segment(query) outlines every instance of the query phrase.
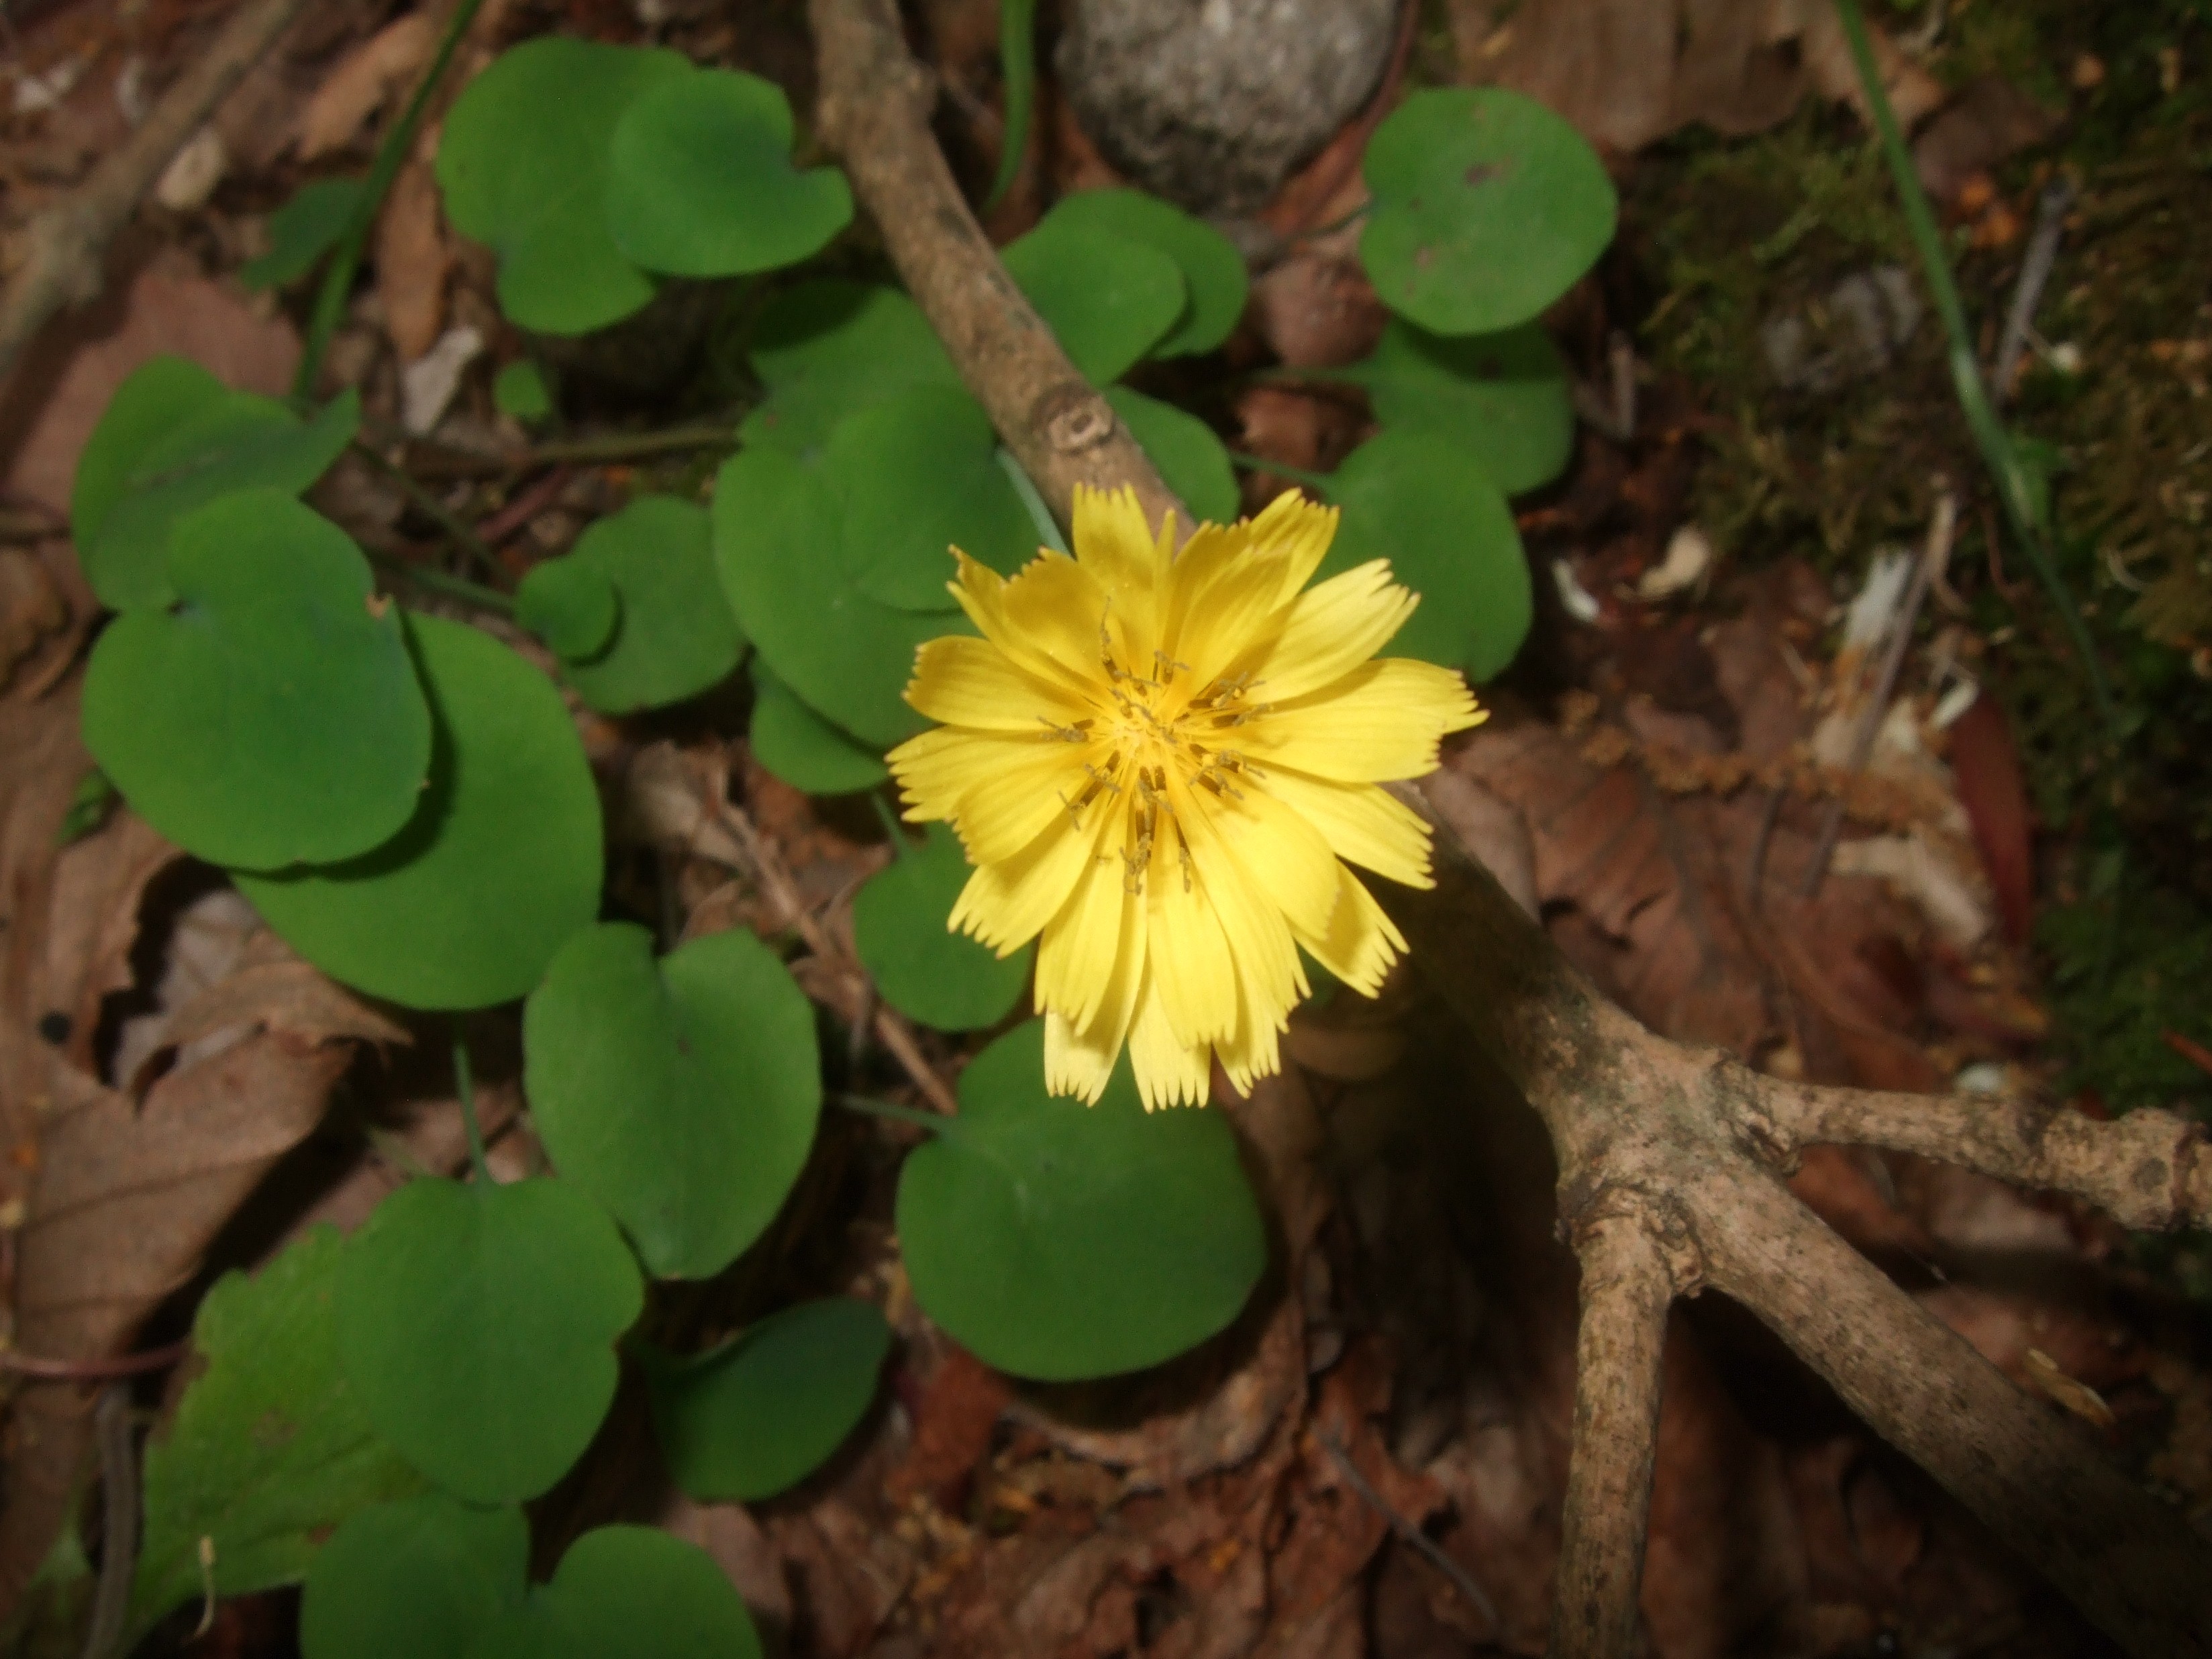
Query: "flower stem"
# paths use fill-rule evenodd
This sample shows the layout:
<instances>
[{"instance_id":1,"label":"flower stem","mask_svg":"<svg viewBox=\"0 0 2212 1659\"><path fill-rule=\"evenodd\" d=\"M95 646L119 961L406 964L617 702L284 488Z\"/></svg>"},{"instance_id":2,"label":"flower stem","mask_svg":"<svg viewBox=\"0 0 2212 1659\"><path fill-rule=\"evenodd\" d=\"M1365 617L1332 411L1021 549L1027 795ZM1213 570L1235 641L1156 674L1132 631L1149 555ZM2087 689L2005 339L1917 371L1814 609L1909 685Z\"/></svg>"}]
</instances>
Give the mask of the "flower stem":
<instances>
[{"instance_id":1,"label":"flower stem","mask_svg":"<svg viewBox=\"0 0 2212 1659\"><path fill-rule=\"evenodd\" d=\"M514 599L502 592L441 572L416 566L388 554L369 550L363 550L372 563L386 571L425 589L504 615L512 615L515 608Z\"/></svg>"},{"instance_id":2,"label":"flower stem","mask_svg":"<svg viewBox=\"0 0 2212 1659\"><path fill-rule=\"evenodd\" d=\"M1034 33L1035 0L1000 0L1000 52L1004 94L1005 117L1001 132L1001 149L996 173L983 205L986 211L999 204L1016 179L1027 144L1036 76Z\"/></svg>"},{"instance_id":3,"label":"flower stem","mask_svg":"<svg viewBox=\"0 0 2212 1659\"><path fill-rule=\"evenodd\" d=\"M957 1122L957 1119L949 1120L944 1115L851 1095L836 1094L829 1097L832 1103L852 1111L908 1123L927 1129L934 1133L945 1133L950 1123Z\"/></svg>"},{"instance_id":4,"label":"flower stem","mask_svg":"<svg viewBox=\"0 0 2212 1659\"><path fill-rule=\"evenodd\" d=\"M1316 493L1326 501L1334 492L1334 479L1328 475L1296 467L1285 463L1235 450L1228 450L1227 453L1232 463L1249 471L1268 472L1291 480Z\"/></svg>"},{"instance_id":5,"label":"flower stem","mask_svg":"<svg viewBox=\"0 0 2212 1659\"><path fill-rule=\"evenodd\" d=\"M471 1066L462 1020L457 1016L453 1022L453 1052L457 1095L468 1143L471 1162L477 1180L489 1187L494 1181L489 1167L485 1144L475 1104Z\"/></svg>"},{"instance_id":6,"label":"flower stem","mask_svg":"<svg viewBox=\"0 0 2212 1659\"><path fill-rule=\"evenodd\" d=\"M351 446L355 452L394 482L412 504L432 519L479 568L495 575L501 570L498 560L479 536L402 467L394 463L373 446L356 441Z\"/></svg>"},{"instance_id":7,"label":"flower stem","mask_svg":"<svg viewBox=\"0 0 2212 1659\"><path fill-rule=\"evenodd\" d=\"M1012 452L1002 446L996 449L995 459L1007 475L1031 518L1042 544L1064 555L1070 551L1065 538L1034 483Z\"/></svg>"}]
</instances>

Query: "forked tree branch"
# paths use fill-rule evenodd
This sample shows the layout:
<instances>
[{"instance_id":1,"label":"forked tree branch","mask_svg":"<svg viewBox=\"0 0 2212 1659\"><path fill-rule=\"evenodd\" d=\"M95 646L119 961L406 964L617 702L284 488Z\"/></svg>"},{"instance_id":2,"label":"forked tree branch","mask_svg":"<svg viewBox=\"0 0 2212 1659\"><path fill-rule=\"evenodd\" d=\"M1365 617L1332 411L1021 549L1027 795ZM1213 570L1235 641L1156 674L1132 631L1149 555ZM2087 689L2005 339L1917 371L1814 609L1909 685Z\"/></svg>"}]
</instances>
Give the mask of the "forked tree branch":
<instances>
[{"instance_id":1,"label":"forked tree branch","mask_svg":"<svg viewBox=\"0 0 2212 1659\"><path fill-rule=\"evenodd\" d=\"M2212 1578L2212 1545L2115 1469L2078 1429L2023 1393L1798 1204L1781 1180L1800 1145L1827 1138L1891 1146L2086 1196L2140 1225L2206 1214L2203 1139L2157 1114L2102 1127L1962 1103L1797 1088L1656 1036L1602 997L1448 832L1438 834L1435 890L1380 889L1426 975L1545 1122L1558 1158L1561 1212L1584 1244L1585 1303L1557 1628L1562 1652L1626 1656L1636 1638L1638 1575L1630 1565L1645 1531L1663 1311L1674 1294L1705 1281L1736 1298L1769 1325L1882 1436L1905 1450L2073 1598L2088 1619L2142 1659L2212 1659L2202 1589ZM899 267L965 379L1064 523L1074 485L1134 485L1155 514L1176 504L1151 465L1073 367L1007 276L960 196L928 128L930 80L907 52L891 0L809 0L820 58L823 134L837 149Z\"/></svg>"}]
</instances>

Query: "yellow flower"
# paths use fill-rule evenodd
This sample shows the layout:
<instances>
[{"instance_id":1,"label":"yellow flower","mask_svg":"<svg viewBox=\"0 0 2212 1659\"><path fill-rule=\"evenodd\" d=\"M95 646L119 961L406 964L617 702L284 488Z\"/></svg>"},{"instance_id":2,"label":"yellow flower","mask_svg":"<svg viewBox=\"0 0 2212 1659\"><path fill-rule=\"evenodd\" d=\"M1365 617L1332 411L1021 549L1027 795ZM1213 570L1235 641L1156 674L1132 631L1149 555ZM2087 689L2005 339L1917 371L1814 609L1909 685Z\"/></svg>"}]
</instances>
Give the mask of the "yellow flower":
<instances>
[{"instance_id":1,"label":"yellow flower","mask_svg":"<svg viewBox=\"0 0 2212 1659\"><path fill-rule=\"evenodd\" d=\"M1170 520L1154 538L1133 492L1078 491L1073 557L1048 550L1009 580L961 554L952 592L983 637L940 637L921 648L907 701L940 725L889 755L915 821L948 820L976 867L948 923L1006 956L1040 934L1035 999L1046 1017L1048 1086L1096 1102L1126 1042L1146 1106L1202 1102L1216 1054L1238 1090L1279 1068L1278 1036L1309 987L1298 946L1358 991L1373 992L1406 942L1345 861L1416 887L1431 885L1427 825L1376 784L1432 770L1442 736L1484 719L1460 675L1420 661L1374 659L1418 603L1376 560L1303 592L1328 549L1339 516L1289 494L1236 526L1202 525L1178 556Z\"/></svg>"}]
</instances>

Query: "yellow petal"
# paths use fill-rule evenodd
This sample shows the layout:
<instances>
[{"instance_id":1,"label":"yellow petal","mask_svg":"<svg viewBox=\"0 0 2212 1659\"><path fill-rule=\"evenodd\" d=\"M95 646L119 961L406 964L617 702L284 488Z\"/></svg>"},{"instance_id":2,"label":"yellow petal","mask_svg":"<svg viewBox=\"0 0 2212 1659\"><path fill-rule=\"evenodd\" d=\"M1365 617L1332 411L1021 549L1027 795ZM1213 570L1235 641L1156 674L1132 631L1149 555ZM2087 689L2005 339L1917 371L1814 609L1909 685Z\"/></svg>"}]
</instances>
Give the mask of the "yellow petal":
<instances>
[{"instance_id":1,"label":"yellow petal","mask_svg":"<svg viewBox=\"0 0 2212 1659\"><path fill-rule=\"evenodd\" d=\"M1145 887L1147 958L1154 991L1178 1042L1194 1046L1224 1036L1234 1028L1238 1004L1238 975L1223 928L1194 857L1187 871L1179 854L1182 841L1171 824L1164 826Z\"/></svg>"},{"instance_id":2,"label":"yellow petal","mask_svg":"<svg viewBox=\"0 0 2212 1659\"><path fill-rule=\"evenodd\" d=\"M1372 995L1378 989L1388 969L1405 948L1405 939L1369 891L1349 870L1342 870L1340 896L1327 931L1316 934L1299 933L1299 943L1340 981L1363 994Z\"/></svg>"},{"instance_id":3,"label":"yellow petal","mask_svg":"<svg viewBox=\"0 0 2212 1659\"><path fill-rule=\"evenodd\" d=\"M1249 672L1258 684L1256 694L1273 704L1286 702L1328 686L1374 656L1394 636L1419 605L1416 595L1393 582L1389 562L1377 560L1345 572L1300 595L1291 605L1280 632L1235 669Z\"/></svg>"},{"instance_id":4,"label":"yellow petal","mask_svg":"<svg viewBox=\"0 0 2212 1659\"><path fill-rule=\"evenodd\" d=\"M1037 935L1065 903L1091 858L1091 840L1064 815L1012 857L978 866L957 901L948 923L952 929L969 933L1005 957Z\"/></svg>"},{"instance_id":5,"label":"yellow petal","mask_svg":"<svg viewBox=\"0 0 2212 1659\"><path fill-rule=\"evenodd\" d=\"M1309 988L1283 908L1254 884L1205 812L1178 807L1178 822L1190 838L1194 858L1236 965L1241 994L1253 1008L1287 1011Z\"/></svg>"},{"instance_id":6,"label":"yellow petal","mask_svg":"<svg viewBox=\"0 0 2212 1659\"><path fill-rule=\"evenodd\" d=\"M1407 885L1422 888L1431 886L1430 828L1421 817L1376 786L1335 782L1311 777L1278 765L1268 770L1266 787L1293 811L1319 831L1336 856Z\"/></svg>"},{"instance_id":7,"label":"yellow petal","mask_svg":"<svg viewBox=\"0 0 2212 1659\"><path fill-rule=\"evenodd\" d=\"M1000 647L988 640L953 635L928 641L918 650L914 674L905 691L905 700L925 716L947 725L1036 735L1054 726L1066 727L1089 713L1088 704L1057 678L1048 679L1020 667Z\"/></svg>"},{"instance_id":8,"label":"yellow petal","mask_svg":"<svg viewBox=\"0 0 2212 1659\"><path fill-rule=\"evenodd\" d=\"M1023 669L1079 696L1086 695L1100 683L1097 623L1083 619L1104 614L1103 590L1069 557L1047 550L1011 580L960 554L959 577L951 590L978 630ZM1056 609L1051 600L1066 592L1073 602Z\"/></svg>"},{"instance_id":9,"label":"yellow petal","mask_svg":"<svg viewBox=\"0 0 2212 1659\"><path fill-rule=\"evenodd\" d=\"M1146 1111L1167 1106L1203 1104L1209 1094L1211 1045L1185 1043L1177 1037L1162 1000L1157 981L1148 980L1127 1039L1135 1080Z\"/></svg>"},{"instance_id":10,"label":"yellow petal","mask_svg":"<svg viewBox=\"0 0 2212 1659\"><path fill-rule=\"evenodd\" d=\"M1267 1017L1249 1008L1243 1012L1237 1031L1230 1041L1218 1046L1217 1054L1232 1085L1240 1094L1249 1094L1254 1081L1261 1077L1273 1074L1280 1070L1279 1038L1287 1019L1288 1009Z\"/></svg>"},{"instance_id":11,"label":"yellow petal","mask_svg":"<svg viewBox=\"0 0 2212 1659\"><path fill-rule=\"evenodd\" d=\"M1209 818L1224 851L1260 893L1297 925L1316 931L1325 927L1336 896L1337 862L1322 833L1268 791L1267 781L1251 781L1242 787L1239 796L1193 803L1196 811ZM1203 866L1210 877L1218 866L1209 859Z\"/></svg>"},{"instance_id":12,"label":"yellow petal","mask_svg":"<svg viewBox=\"0 0 2212 1659\"><path fill-rule=\"evenodd\" d=\"M1146 952L1146 920L1143 905L1129 892L1121 861L1111 851L1120 836L1121 815L1101 811L1092 825L1091 856L1062 908L1044 927L1037 959L1035 998L1037 1006L1062 1014L1079 1030L1092 1025L1103 1005L1115 997L1119 975L1133 986Z\"/></svg>"},{"instance_id":13,"label":"yellow petal","mask_svg":"<svg viewBox=\"0 0 2212 1659\"><path fill-rule=\"evenodd\" d=\"M1145 977L1139 953L1133 951L1118 956L1107 994L1091 1023L1079 1030L1058 1012L1047 1012L1045 1062L1048 1091L1054 1094L1074 1095L1094 1105L1106 1086L1126 1042Z\"/></svg>"},{"instance_id":14,"label":"yellow petal","mask_svg":"<svg viewBox=\"0 0 2212 1659\"><path fill-rule=\"evenodd\" d=\"M1325 556L1340 521L1340 509L1312 503L1294 489L1276 497L1250 522L1254 546L1268 550L1280 562L1279 603L1287 603L1310 580Z\"/></svg>"},{"instance_id":15,"label":"yellow petal","mask_svg":"<svg viewBox=\"0 0 2212 1659\"><path fill-rule=\"evenodd\" d=\"M1159 538L1148 530L1144 513L1133 489L1102 491L1079 485L1074 491L1072 538L1077 560L1094 576L1117 611L1149 639L1157 633L1158 589L1172 550L1172 524L1164 525Z\"/></svg>"},{"instance_id":16,"label":"yellow petal","mask_svg":"<svg viewBox=\"0 0 2212 1659\"><path fill-rule=\"evenodd\" d=\"M1081 768L1082 750L1041 733L1036 737L940 726L894 749L887 759L909 805L904 816L912 823L948 819L959 830L970 860L980 864L1006 858L1022 850L1054 821L1067 817L1064 801L1073 799L1088 781Z\"/></svg>"},{"instance_id":17,"label":"yellow petal","mask_svg":"<svg viewBox=\"0 0 2212 1659\"><path fill-rule=\"evenodd\" d=\"M1408 659L1386 659L1364 665L1336 683L1285 708L1279 706L1236 731L1243 753L1265 763L1268 759L1320 777L1353 783L1419 777L1435 769L1441 737L1485 719L1458 672Z\"/></svg>"}]
</instances>

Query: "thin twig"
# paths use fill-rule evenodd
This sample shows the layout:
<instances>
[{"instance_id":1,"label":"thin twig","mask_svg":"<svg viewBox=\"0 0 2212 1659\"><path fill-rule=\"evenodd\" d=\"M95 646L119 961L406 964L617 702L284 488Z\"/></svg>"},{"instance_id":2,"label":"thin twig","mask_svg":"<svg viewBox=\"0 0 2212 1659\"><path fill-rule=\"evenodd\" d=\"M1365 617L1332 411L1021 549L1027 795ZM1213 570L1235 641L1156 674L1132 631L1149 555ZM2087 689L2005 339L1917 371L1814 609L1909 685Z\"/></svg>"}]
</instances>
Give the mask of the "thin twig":
<instances>
[{"instance_id":1,"label":"thin twig","mask_svg":"<svg viewBox=\"0 0 2212 1659\"><path fill-rule=\"evenodd\" d=\"M1411 1520L1395 1510L1364 1477L1332 1432L1322 1430L1316 1437L1349 1486L1387 1522L1394 1534L1421 1554L1448 1579L1493 1631L1502 1632L1504 1626L1495 1605L1474 1578Z\"/></svg>"},{"instance_id":2,"label":"thin twig","mask_svg":"<svg viewBox=\"0 0 2212 1659\"><path fill-rule=\"evenodd\" d=\"M31 221L22 234L24 258L0 297L0 375L4 375L46 321L66 305L88 303L102 290L106 248L181 148L305 7L306 0L251 0L234 12L210 46L159 100L129 138L104 159L76 191Z\"/></svg>"},{"instance_id":3,"label":"thin twig","mask_svg":"<svg viewBox=\"0 0 2212 1659\"><path fill-rule=\"evenodd\" d=\"M514 598L505 592L434 569L419 566L379 550L363 547L364 555L380 569L436 593L504 615L512 615L516 608Z\"/></svg>"},{"instance_id":4,"label":"thin twig","mask_svg":"<svg viewBox=\"0 0 2212 1659\"><path fill-rule=\"evenodd\" d=\"M495 576L503 572L495 556L477 533L402 467L370 444L356 440L350 447L398 485L411 503L433 520L480 568Z\"/></svg>"},{"instance_id":5,"label":"thin twig","mask_svg":"<svg viewBox=\"0 0 2212 1659\"><path fill-rule=\"evenodd\" d=\"M100 1460L104 1510L102 1558L83 1659L112 1659L124 1637L135 1569L138 1528L139 1496L129 1389L113 1383L103 1392L94 1413L94 1432Z\"/></svg>"},{"instance_id":6,"label":"thin twig","mask_svg":"<svg viewBox=\"0 0 2212 1659\"><path fill-rule=\"evenodd\" d=\"M1936 572L1948 562L1956 527L1957 503L1953 493L1940 484L1925 546L1893 617L1879 678L1860 715L1845 767L1852 779L1865 769L1911 642L1919 610ZM1802 887L1802 896L1812 898L1820 891L1839 836L1846 811L1849 793L1847 785L1831 804Z\"/></svg>"},{"instance_id":7,"label":"thin twig","mask_svg":"<svg viewBox=\"0 0 2212 1659\"><path fill-rule=\"evenodd\" d=\"M475 532L486 546L494 548L553 503L573 476L567 465L556 465L514 496L506 505L477 522Z\"/></svg>"},{"instance_id":8,"label":"thin twig","mask_svg":"<svg viewBox=\"0 0 2212 1659\"><path fill-rule=\"evenodd\" d=\"M693 450L736 447L738 437L734 428L724 426L681 427L635 434L608 434L569 440L553 441L534 446L509 465L520 469L560 463L590 464Z\"/></svg>"},{"instance_id":9,"label":"thin twig","mask_svg":"<svg viewBox=\"0 0 2212 1659\"><path fill-rule=\"evenodd\" d=\"M2021 359L2026 349L2036 312L2052 271L2068 214L2075 198L2072 182L2063 174L2054 178L2039 195L2036 224L2025 255L2002 334L1994 367L1992 395L2001 410L2015 392Z\"/></svg>"}]
</instances>

